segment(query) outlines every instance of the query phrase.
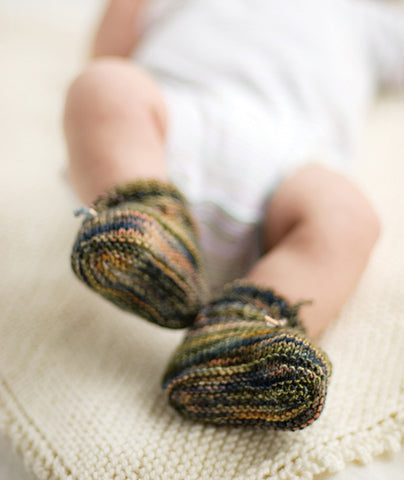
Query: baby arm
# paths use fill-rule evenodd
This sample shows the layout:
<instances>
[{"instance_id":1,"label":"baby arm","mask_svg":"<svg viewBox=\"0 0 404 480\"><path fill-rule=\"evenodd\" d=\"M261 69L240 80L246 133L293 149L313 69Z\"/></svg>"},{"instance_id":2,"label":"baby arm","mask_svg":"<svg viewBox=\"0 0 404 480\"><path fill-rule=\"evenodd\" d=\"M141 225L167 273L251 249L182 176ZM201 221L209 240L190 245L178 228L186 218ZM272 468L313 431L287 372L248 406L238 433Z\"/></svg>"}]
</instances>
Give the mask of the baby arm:
<instances>
[{"instance_id":1,"label":"baby arm","mask_svg":"<svg viewBox=\"0 0 404 480\"><path fill-rule=\"evenodd\" d=\"M93 58L104 56L113 56L128 57L135 47L140 37L138 25L140 17L148 0L109 0L105 11L96 32L92 47L91 56Z\"/></svg>"}]
</instances>

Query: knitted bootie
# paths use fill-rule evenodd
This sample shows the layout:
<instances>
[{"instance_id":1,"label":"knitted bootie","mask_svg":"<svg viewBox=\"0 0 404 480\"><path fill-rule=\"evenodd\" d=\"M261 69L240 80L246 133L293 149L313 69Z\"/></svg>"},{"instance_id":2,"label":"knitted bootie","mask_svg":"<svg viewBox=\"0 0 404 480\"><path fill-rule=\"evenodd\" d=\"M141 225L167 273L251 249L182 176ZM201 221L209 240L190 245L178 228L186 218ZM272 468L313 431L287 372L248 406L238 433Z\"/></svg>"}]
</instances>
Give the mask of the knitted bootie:
<instances>
[{"instance_id":1,"label":"knitted bootie","mask_svg":"<svg viewBox=\"0 0 404 480\"><path fill-rule=\"evenodd\" d=\"M308 340L297 317L299 305L291 306L282 298L270 291L253 286L237 282L226 287L222 295L204 307L182 343L173 355L163 380L163 387L168 395L170 404L183 415L194 420L221 425L241 425L286 430L302 429L312 423L320 414L323 408L331 366L327 355Z\"/></svg>"},{"instance_id":2,"label":"knitted bootie","mask_svg":"<svg viewBox=\"0 0 404 480\"><path fill-rule=\"evenodd\" d=\"M162 326L172 328L182 328L192 323L202 304L206 301L208 290L204 277L201 256L198 249L196 229L183 197L175 187L155 181L138 181L127 185L114 188L96 200L83 223L76 239L71 256L72 269L80 279L95 291L121 308L139 315Z\"/></svg>"}]
</instances>

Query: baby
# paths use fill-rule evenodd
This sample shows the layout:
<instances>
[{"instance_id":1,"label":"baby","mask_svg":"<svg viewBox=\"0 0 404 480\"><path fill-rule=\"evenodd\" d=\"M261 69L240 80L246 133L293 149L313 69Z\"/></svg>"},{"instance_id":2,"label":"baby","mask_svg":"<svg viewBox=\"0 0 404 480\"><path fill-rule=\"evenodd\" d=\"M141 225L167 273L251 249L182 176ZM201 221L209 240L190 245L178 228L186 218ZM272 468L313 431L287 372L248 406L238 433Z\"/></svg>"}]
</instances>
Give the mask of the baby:
<instances>
[{"instance_id":1,"label":"baby","mask_svg":"<svg viewBox=\"0 0 404 480\"><path fill-rule=\"evenodd\" d=\"M368 261L380 231L379 220L368 200L346 175L354 151L356 135L378 87L404 85L404 18L390 5L355 0L174 0L162 2L142 0L110 0L96 35L91 62L69 88L65 111L65 128L73 186L87 207L72 253L72 267L77 276L91 288L120 307L166 328L189 328L184 339L172 357L162 383L171 405L189 419L220 425L240 425L289 430L301 429L312 423L322 411L331 370L330 360L314 341L330 321L335 318L356 285Z\"/></svg>"}]
</instances>

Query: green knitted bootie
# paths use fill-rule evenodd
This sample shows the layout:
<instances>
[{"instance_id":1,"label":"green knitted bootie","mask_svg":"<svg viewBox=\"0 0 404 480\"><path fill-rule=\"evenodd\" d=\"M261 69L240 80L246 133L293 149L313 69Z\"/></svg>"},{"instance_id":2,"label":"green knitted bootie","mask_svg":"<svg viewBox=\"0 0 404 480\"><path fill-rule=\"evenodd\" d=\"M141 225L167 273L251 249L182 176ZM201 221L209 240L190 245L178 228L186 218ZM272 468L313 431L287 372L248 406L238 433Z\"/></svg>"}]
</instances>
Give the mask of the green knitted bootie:
<instances>
[{"instance_id":1,"label":"green knitted bootie","mask_svg":"<svg viewBox=\"0 0 404 480\"><path fill-rule=\"evenodd\" d=\"M196 228L183 197L174 186L155 181L138 181L127 185L116 187L97 199L87 213L73 247L71 262L74 273L93 290L123 309L135 313L154 323L171 328L182 328L191 324L199 310L207 298L208 290L204 276L201 256L199 252Z\"/></svg>"},{"instance_id":2,"label":"green knitted bootie","mask_svg":"<svg viewBox=\"0 0 404 480\"><path fill-rule=\"evenodd\" d=\"M310 425L320 414L323 408L331 366L328 357L306 337L298 318L298 306L291 306L282 298L270 291L239 282L226 287L220 297L204 307L171 359L163 380L163 388L167 393L170 404L184 416L198 421L220 425L240 425L282 430L298 430Z\"/></svg>"}]
</instances>

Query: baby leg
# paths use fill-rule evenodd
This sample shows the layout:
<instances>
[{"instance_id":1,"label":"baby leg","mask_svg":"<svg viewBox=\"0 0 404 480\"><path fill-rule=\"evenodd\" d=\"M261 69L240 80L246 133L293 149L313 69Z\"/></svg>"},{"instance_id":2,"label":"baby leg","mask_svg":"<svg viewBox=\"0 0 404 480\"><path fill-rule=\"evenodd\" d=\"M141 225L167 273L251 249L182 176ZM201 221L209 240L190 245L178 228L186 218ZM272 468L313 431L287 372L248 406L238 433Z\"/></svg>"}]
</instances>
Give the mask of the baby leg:
<instances>
[{"instance_id":1,"label":"baby leg","mask_svg":"<svg viewBox=\"0 0 404 480\"><path fill-rule=\"evenodd\" d=\"M247 425L278 429L295 430L309 426L320 414L323 408L331 367L327 355L308 338L316 336L337 313L353 289L366 263L378 235L379 227L377 218L367 201L354 185L340 175L318 166L307 166L297 172L280 186L269 205L265 233L268 251L244 279L227 286L220 295L203 309L180 346L173 356L162 382L172 405L184 415L197 420L217 424ZM306 300L313 300L311 305L298 304Z\"/></svg>"},{"instance_id":2,"label":"baby leg","mask_svg":"<svg viewBox=\"0 0 404 480\"><path fill-rule=\"evenodd\" d=\"M67 95L64 124L70 163L69 167L71 179L78 194L85 203L90 203L113 186L141 178L146 179L151 178L167 181L167 175L164 156L164 146L167 123L165 104L157 86L150 75L127 60L110 58L96 61L88 66L72 84Z\"/></svg>"},{"instance_id":3,"label":"baby leg","mask_svg":"<svg viewBox=\"0 0 404 480\"><path fill-rule=\"evenodd\" d=\"M77 236L72 253L72 267L79 279L105 298L122 308L163 326L174 328L184 327L193 321L207 294L195 226L184 198L178 190L168 182L164 156L164 145L167 122L164 102L156 85L148 74L127 61L115 59L105 59L94 62L72 84L67 97L65 113L65 129L70 161L71 180L83 202L92 204Z\"/></svg>"},{"instance_id":4,"label":"baby leg","mask_svg":"<svg viewBox=\"0 0 404 480\"><path fill-rule=\"evenodd\" d=\"M309 165L298 171L284 182L274 195L267 209L265 232L265 239L268 252L253 268L246 278L257 284L273 288L293 302L311 299L313 303L301 306L302 318L309 336L313 338L319 334L331 319L335 318L357 283L366 265L379 234L379 224L377 216L367 200L354 184L341 175L319 166Z\"/></svg>"}]
</instances>

